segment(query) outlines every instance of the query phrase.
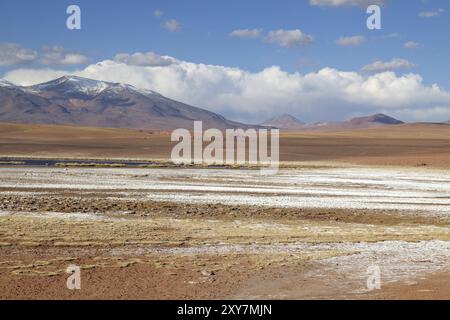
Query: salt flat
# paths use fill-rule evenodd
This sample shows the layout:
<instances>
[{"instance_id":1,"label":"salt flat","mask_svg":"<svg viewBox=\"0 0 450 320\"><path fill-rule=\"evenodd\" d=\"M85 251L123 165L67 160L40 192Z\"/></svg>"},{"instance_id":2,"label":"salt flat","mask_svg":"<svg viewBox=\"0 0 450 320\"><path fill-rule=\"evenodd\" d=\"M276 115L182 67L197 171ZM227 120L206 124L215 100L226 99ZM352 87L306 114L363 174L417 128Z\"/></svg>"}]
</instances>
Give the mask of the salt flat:
<instances>
[{"instance_id":1,"label":"salt flat","mask_svg":"<svg viewBox=\"0 0 450 320\"><path fill-rule=\"evenodd\" d=\"M420 212L426 214L450 216L450 172L443 171L383 168L326 168L302 170L282 170L278 175L264 176L257 170L184 169L180 170L168 169L141 169L73 168L64 169L48 168L0 168L0 187L6 189L35 190L82 190L86 191L105 190L127 195L130 200L134 198L192 203L211 203L298 208L323 208L397 210Z\"/></svg>"},{"instance_id":2,"label":"salt flat","mask_svg":"<svg viewBox=\"0 0 450 320\"><path fill-rule=\"evenodd\" d=\"M450 236L450 172L441 170L376 167L312 167L300 169L284 169L274 176L262 176L258 170L138 168L87 168L23 167L0 167L0 288L6 297L27 297L37 295L50 298L68 294L58 281L64 280L66 261L73 261L82 266L95 284L83 297L117 297L123 294L119 279L112 290L102 276L106 271L124 279L129 286L128 297L142 297L142 285L153 287L156 282L160 291L146 290L146 297L235 298L283 298L366 297L371 294L366 288L367 268L373 266L381 267L383 287L392 284L404 294L409 293L402 288L449 272ZM449 282L444 280L432 297L447 297ZM201 274L214 269L214 278L205 279ZM26 289L31 284L39 290L31 292ZM420 296L422 287L418 286L415 292ZM215 281L221 283L220 292Z\"/></svg>"}]
</instances>

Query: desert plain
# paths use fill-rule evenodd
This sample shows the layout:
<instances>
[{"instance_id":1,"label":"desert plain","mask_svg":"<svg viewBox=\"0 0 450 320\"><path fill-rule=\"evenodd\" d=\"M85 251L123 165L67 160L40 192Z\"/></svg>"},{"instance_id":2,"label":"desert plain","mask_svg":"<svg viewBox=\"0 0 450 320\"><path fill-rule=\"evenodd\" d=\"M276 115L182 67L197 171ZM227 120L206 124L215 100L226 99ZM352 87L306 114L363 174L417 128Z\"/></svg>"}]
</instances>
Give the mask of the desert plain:
<instances>
[{"instance_id":1,"label":"desert plain","mask_svg":"<svg viewBox=\"0 0 450 320\"><path fill-rule=\"evenodd\" d=\"M398 299L450 299L450 124L414 124L335 132L286 132L281 134L280 147L281 166L278 175L262 176L257 168L238 167L234 168L179 166L170 165L170 133L160 131L32 125L0 124L0 298L5 299ZM66 285L68 265L81 267L81 290L69 290ZM368 273L374 266L380 270L380 289L370 290L367 285Z\"/></svg>"}]
</instances>

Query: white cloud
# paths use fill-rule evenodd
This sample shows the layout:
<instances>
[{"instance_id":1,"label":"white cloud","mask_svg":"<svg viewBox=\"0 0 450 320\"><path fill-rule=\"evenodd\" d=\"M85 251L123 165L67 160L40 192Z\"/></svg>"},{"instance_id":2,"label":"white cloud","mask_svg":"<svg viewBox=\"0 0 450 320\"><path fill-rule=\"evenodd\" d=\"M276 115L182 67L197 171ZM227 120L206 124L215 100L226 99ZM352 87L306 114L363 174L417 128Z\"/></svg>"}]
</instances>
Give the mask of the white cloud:
<instances>
[{"instance_id":1,"label":"white cloud","mask_svg":"<svg viewBox=\"0 0 450 320\"><path fill-rule=\"evenodd\" d=\"M163 27L167 30L171 32L177 32L181 31L182 26L181 23L174 19L170 19L172 20L168 20L163 23Z\"/></svg>"},{"instance_id":2,"label":"white cloud","mask_svg":"<svg viewBox=\"0 0 450 320\"><path fill-rule=\"evenodd\" d=\"M314 6L329 6L333 7L354 6L367 6L375 4L376 5L383 5L387 1L385 0L310 0L310 4Z\"/></svg>"},{"instance_id":3,"label":"white cloud","mask_svg":"<svg viewBox=\"0 0 450 320\"><path fill-rule=\"evenodd\" d=\"M426 18L430 18L437 17L441 15L445 12L445 10L441 8L441 9L434 10L428 11L424 11L419 13L419 17Z\"/></svg>"},{"instance_id":4,"label":"white cloud","mask_svg":"<svg viewBox=\"0 0 450 320\"><path fill-rule=\"evenodd\" d=\"M154 16L160 18L158 17L162 17L164 14L164 12L160 10L155 10L154 12Z\"/></svg>"},{"instance_id":5,"label":"white cloud","mask_svg":"<svg viewBox=\"0 0 450 320\"><path fill-rule=\"evenodd\" d=\"M411 119L412 121L431 122L437 122L441 123L447 121L445 120L450 119L450 108L442 106L436 106L431 108L419 109L402 109L391 112L392 115L400 119L406 118L407 119Z\"/></svg>"},{"instance_id":6,"label":"white cloud","mask_svg":"<svg viewBox=\"0 0 450 320\"><path fill-rule=\"evenodd\" d=\"M71 52L65 51L67 50L60 46L44 46L41 53L40 62L47 65L76 65L85 64L88 62L88 58L80 53Z\"/></svg>"},{"instance_id":7,"label":"white cloud","mask_svg":"<svg viewBox=\"0 0 450 320\"><path fill-rule=\"evenodd\" d=\"M31 63L37 59L38 55L36 51L23 47L18 44L12 43L0 43L0 67L7 66L25 64Z\"/></svg>"},{"instance_id":8,"label":"white cloud","mask_svg":"<svg viewBox=\"0 0 450 320\"><path fill-rule=\"evenodd\" d=\"M402 36L398 33L392 33L388 34L381 36L382 39L394 39L399 38Z\"/></svg>"},{"instance_id":9,"label":"white cloud","mask_svg":"<svg viewBox=\"0 0 450 320\"><path fill-rule=\"evenodd\" d=\"M125 63L125 64L137 66L148 66L152 67L159 66L166 66L170 65L173 61L172 57L162 56L158 55L152 52L143 53L137 52L138 53L130 54L124 53L118 54L114 57L114 61L121 63Z\"/></svg>"},{"instance_id":10,"label":"white cloud","mask_svg":"<svg viewBox=\"0 0 450 320\"><path fill-rule=\"evenodd\" d=\"M216 112L233 119L250 122L260 122L270 117L284 113L290 113L309 121L344 119L356 114L368 114L383 112L394 115L401 115L402 120L420 120L420 116L427 120L439 121L447 120L447 114L450 109L450 93L436 85L426 86L419 75L415 74L398 75L393 72L384 72L373 74L361 74L357 72L347 72L329 68L304 74L297 72L289 73L276 66L270 67L258 72L249 72L237 68L193 63L173 58L171 65L154 67L148 66L130 65L111 60L106 60L72 73L77 75L100 80L129 83L135 86L154 90L168 97ZM19 69L6 73L5 79L18 84L27 84L43 82L64 75L63 71Z\"/></svg>"},{"instance_id":11,"label":"white cloud","mask_svg":"<svg viewBox=\"0 0 450 320\"><path fill-rule=\"evenodd\" d=\"M336 43L341 46L358 46L362 44L362 43L366 41L366 38L363 36L358 35L356 36L346 37L342 37L337 40Z\"/></svg>"},{"instance_id":12,"label":"white cloud","mask_svg":"<svg viewBox=\"0 0 450 320\"><path fill-rule=\"evenodd\" d=\"M274 31L270 31L267 36L266 39L268 42L277 44L283 47L292 47L302 45L306 45L310 44L314 42L314 36L303 33L300 29L291 30L287 30L279 29Z\"/></svg>"},{"instance_id":13,"label":"white cloud","mask_svg":"<svg viewBox=\"0 0 450 320\"><path fill-rule=\"evenodd\" d=\"M412 41L409 41L404 44L404 46L405 48L410 49L415 49L420 48L423 46L420 43Z\"/></svg>"},{"instance_id":14,"label":"white cloud","mask_svg":"<svg viewBox=\"0 0 450 320\"><path fill-rule=\"evenodd\" d=\"M364 72L380 72L396 70L396 69L413 68L415 65L407 60L403 59L396 58L394 59L386 62L382 61L376 61L363 67L362 70Z\"/></svg>"},{"instance_id":15,"label":"white cloud","mask_svg":"<svg viewBox=\"0 0 450 320\"><path fill-rule=\"evenodd\" d=\"M238 38L258 38L261 36L262 30L263 29L239 29L232 31L230 34L230 36Z\"/></svg>"},{"instance_id":16,"label":"white cloud","mask_svg":"<svg viewBox=\"0 0 450 320\"><path fill-rule=\"evenodd\" d=\"M15 84L24 86L28 86L40 83L48 82L49 81L63 76L68 74L68 71L49 69L32 69L20 68L22 69L17 69L6 74L4 78L8 78L12 80L10 82Z\"/></svg>"},{"instance_id":17,"label":"white cloud","mask_svg":"<svg viewBox=\"0 0 450 320\"><path fill-rule=\"evenodd\" d=\"M87 57L78 53L66 51L63 47L57 46L43 46L41 52L36 51L28 48L22 47L21 45L12 43L4 43L0 45L0 66L5 66L29 64L35 62L47 65L74 65L85 64L89 61Z\"/></svg>"}]
</instances>

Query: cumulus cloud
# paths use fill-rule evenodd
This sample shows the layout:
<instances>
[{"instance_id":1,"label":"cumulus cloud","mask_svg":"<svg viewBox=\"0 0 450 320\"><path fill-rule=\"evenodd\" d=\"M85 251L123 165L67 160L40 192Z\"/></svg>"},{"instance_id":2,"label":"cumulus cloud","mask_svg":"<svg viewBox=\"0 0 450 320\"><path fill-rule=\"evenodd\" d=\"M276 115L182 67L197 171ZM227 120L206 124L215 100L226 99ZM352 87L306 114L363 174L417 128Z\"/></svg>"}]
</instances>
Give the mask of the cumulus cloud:
<instances>
[{"instance_id":1,"label":"cumulus cloud","mask_svg":"<svg viewBox=\"0 0 450 320\"><path fill-rule=\"evenodd\" d=\"M47 65L76 65L85 64L88 62L88 58L82 54L73 52L69 52L61 46L44 46L41 53L40 62Z\"/></svg>"},{"instance_id":2,"label":"cumulus cloud","mask_svg":"<svg viewBox=\"0 0 450 320\"><path fill-rule=\"evenodd\" d=\"M450 108L443 106L436 106L428 108L420 109L402 109L396 110L391 112L391 115L397 118L402 119L411 119L415 121L428 122L436 122L443 123L446 119L450 119Z\"/></svg>"},{"instance_id":3,"label":"cumulus cloud","mask_svg":"<svg viewBox=\"0 0 450 320\"><path fill-rule=\"evenodd\" d=\"M279 114L290 113L309 121L345 119L356 114L370 114L378 112L385 112L394 116L399 115L405 120L448 120L446 114L450 109L450 92L446 91L435 84L430 86L424 84L422 78L416 74L406 74L400 76L393 72L387 71L374 74L363 74L356 72L348 72L330 68L304 74L298 72L290 73L276 66L270 67L257 72L249 72L241 69L222 66L199 64L171 58L172 64L157 67L132 65L112 60L100 61L72 74L99 80L128 83L138 87L154 90L168 97L216 112L235 120L257 123ZM4 79L19 84L27 84L43 82L63 75L62 71L23 69L7 72Z\"/></svg>"},{"instance_id":4,"label":"cumulus cloud","mask_svg":"<svg viewBox=\"0 0 450 320\"><path fill-rule=\"evenodd\" d=\"M412 41L409 41L405 43L404 46L407 49L415 49L420 48L423 46L420 43Z\"/></svg>"},{"instance_id":5,"label":"cumulus cloud","mask_svg":"<svg viewBox=\"0 0 450 320\"><path fill-rule=\"evenodd\" d=\"M394 60L383 62L385 61L376 61L363 67L362 70L364 72L379 72L390 71L398 69L411 68L415 67L415 65L409 61L404 59L397 58L393 59Z\"/></svg>"},{"instance_id":6,"label":"cumulus cloud","mask_svg":"<svg viewBox=\"0 0 450 320\"><path fill-rule=\"evenodd\" d=\"M114 61L121 63L124 63L129 65L138 66L146 66L150 67L161 66L166 66L170 65L174 60L170 57L161 56L152 52L142 53L138 52L133 54L124 53L118 54L114 57Z\"/></svg>"},{"instance_id":7,"label":"cumulus cloud","mask_svg":"<svg viewBox=\"0 0 450 320\"><path fill-rule=\"evenodd\" d=\"M6 66L26 64L31 63L37 59L38 55L36 51L26 48L25 48L18 44L12 43L0 43L0 66Z\"/></svg>"},{"instance_id":8,"label":"cumulus cloud","mask_svg":"<svg viewBox=\"0 0 450 320\"><path fill-rule=\"evenodd\" d=\"M238 29L231 32L230 35L231 37L242 38L258 38L261 36L262 30L263 29L258 29L254 28L256 29Z\"/></svg>"},{"instance_id":9,"label":"cumulus cloud","mask_svg":"<svg viewBox=\"0 0 450 320\"><path fill-rule=\"evenodd\" d=\"M341 46L358 46L362 44L362 43L366 41L366 38L363 36L358 35L356 36L346 37L342 37L337 40L336 43Z\"/></svg>"},{"instance_id":10,"label":"cumulus cloud","mask_svg":"<svg viewBox=\"0 0 450 320\"><path fill-rule=\"evenodd\" d=\"M6 66L30 64L35 62L46 65L76 65L85 64L88 62L88 58L80 53L70 52L60 46L43 46L40 52L27 48L20 46L22 45L11 43L0 44L0 66Z\"/></svg>"},{"instance_id":11,"label":"cumulus cloud","mask_svg":"<svg viewBox=\"0 0 450 320\"><path fill-rule=\"evenodd\" d=\"M326 6L335 7L354 6L360 6L379 5L383 5L387 1L385 0L310 0L310 4L314 6Z\"/></svg>"},{"instance_id":12,"label":"cumulus cloud","mask_svg":"<svg viewBox=\"0 0 450 320\"><path fill-rule=\"evenodd\" d=\"M287 30L281 29L270 31L264 36L262 34L263 30L256 28L254 29L237 29L228 34L232 37L239 38L256 39L260 39L266 42L278 45L282 47L289 48L297 46L308 45L314 43L314 37L303 32L299 29Z\"/></svg>"},{"instance_id":13,"label":"cumulus cloud","mask_svg":"<svg viewBox=\"0 0 450 320\"><path fill-rule=\"evenodd\" d=\"M267 36L266 39L268 42L277 44L283 47L291 47L303 45L308 45L314 43L314 36L303 33L300 29L289 30L279 29L278 30L270 31Z\"/></svg>"},{"instance_id":14,"label":"cumulus cloud","mask_svg":"<svg viewBox=\"0 0 450 320\"><path fill-rule=\"evenodd\" d=\"M10 72L6 74L4 78L9 78L12 83L23 86L28 86L46 82L50 81L68 74L67 71L51 69L33 69L21 68Z\"/></svg>"},{"instance_id":15,"label":"cumulus cloud","mask_svg":"<svg viewBox=\"0 0 450 320\"><path fill-rule=\"evenodd\" d=\"M445 9L441 9L443 8L435 10L428 11L424 11L419 13L419 17L426 18L430 18L437 17L441 15L445 12Z\"/></svg>"},{"instance_id":16,"label":"cumulus cloud","mask_svg":"<svg viewBox=\"0 0 450 320\"><path fill-rule=\"evenodd\" d=\"M182 26L180 22L174 19L169 19L171 20L166 20L163 24L163 28L171 32L177 32L181 31Z\"/></svg>"}]
</instances>

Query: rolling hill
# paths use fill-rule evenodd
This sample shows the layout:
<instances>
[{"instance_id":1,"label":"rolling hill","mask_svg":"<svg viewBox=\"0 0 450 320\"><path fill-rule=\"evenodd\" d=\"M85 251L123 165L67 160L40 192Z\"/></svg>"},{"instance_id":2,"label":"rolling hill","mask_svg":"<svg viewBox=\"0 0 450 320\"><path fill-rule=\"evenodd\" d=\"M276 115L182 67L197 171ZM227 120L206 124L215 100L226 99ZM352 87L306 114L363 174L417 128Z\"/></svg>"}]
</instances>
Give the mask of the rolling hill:
<instances>
[{"instance_id":1,"label":"rolling hill","mask_svg":"<svg viewBox=\"0 0 450 320\"><path fill-rule=\"evenodd\" d=\"M397 125L405 123L384 114L376 114L371 116L354 118L347 121L339 122L328 122L304 123L291 115L283 115L270 119L261 125L279 128L280 130L298 131L332 131L347 130L371 128L374 127L388 125Z\"/></svg>"},{"instance_id":2,"label":"rolling hill","mask_svg":"<svg viewBox=\"0 0 450 320\"><path fill-rule=\"evenodd\" d=\"M298 130L302 128L305 124L305 123L293 116L288 114L284 114L270 119L261 124L263 126L272 127L277 128L283 130Z\"/></svg>"}]
</instances>

